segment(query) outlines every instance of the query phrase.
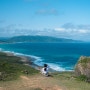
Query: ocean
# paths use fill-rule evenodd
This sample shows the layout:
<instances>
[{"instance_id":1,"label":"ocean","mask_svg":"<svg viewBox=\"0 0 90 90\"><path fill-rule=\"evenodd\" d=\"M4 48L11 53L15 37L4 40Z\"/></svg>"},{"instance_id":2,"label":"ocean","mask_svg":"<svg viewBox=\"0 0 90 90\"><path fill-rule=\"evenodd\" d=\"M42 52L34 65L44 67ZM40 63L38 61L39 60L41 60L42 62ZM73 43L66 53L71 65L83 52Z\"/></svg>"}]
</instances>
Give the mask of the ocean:
<instances>
[{"instance_id":1,"label":"ocean","mask_svg":"<svg viewBox=\"0 0 90 90\"><path fill-rule=\"evenodd\" d=\"M3 51L12 52L16 55L22 55L32 57L32 61L36 64L40 66L43 66L44 63L47 63L51 69L52 68L53 70L60 71L70 71L74 70L75 66L75 65L77 62L80 56L90 56L90 43L14 43L10 44L0 44L0 50Z\"/></svg>"}]
</instances>

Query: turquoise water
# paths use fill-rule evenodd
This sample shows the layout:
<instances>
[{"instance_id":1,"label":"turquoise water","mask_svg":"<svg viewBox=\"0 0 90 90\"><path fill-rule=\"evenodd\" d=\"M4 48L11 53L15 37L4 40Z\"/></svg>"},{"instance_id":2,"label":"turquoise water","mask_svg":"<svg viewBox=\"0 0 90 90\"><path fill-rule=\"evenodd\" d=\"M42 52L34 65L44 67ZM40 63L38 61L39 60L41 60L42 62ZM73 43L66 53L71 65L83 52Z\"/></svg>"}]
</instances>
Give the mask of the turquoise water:
<instances>
[{"instance_id":1,"label":"turquoise water","mask_svg":"<svg viewBox=\"0 0 90 90\"><path fill-rule=\"evenodd\" d=\"M0 44L0 46L1 50L6 51L10 51L16 54L19 54L29 56L35 59L36 60L33 60L34 63L41 66L45 63L46 63L53 69L59 71L66 71L73 70L75 65L77 61L81 55L88 56L90 56L90 43L15 43L11 44Z\"/></svg>"}]
</instances>

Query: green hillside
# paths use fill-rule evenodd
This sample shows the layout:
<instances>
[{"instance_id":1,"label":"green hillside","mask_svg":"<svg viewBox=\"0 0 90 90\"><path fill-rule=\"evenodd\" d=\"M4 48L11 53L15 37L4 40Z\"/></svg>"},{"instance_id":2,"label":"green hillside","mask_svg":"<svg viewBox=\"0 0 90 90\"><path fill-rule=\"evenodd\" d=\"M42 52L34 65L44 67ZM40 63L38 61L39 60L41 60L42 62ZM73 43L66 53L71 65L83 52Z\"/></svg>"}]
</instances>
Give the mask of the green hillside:
<instances>
[{"instance_id":1,"label":"green hillside","mask_svg":"<svg viewBox=\"0 0 90 90\"><path fill-rule=\"evenodd\" d=\"M24 63L22 62L20 57L12 56L7 56L7 54L0 52L0 81L14 80L17 79L20 75L25 74L26 74L25 71L29 72L27 73L31 75L37 73L38 73L38 71L34 69L29 66L24 65Z\"/></svg>"},{"instance_id":2,"label":"green hillside","mask_svg":"<svg viewBox=\"0 0 90 90\"><path fill-rule=\"evenodd\" d=\"M66 43L77 42L81 42L79 41L70 39L60 38L53 37L45 36L15 36L17 37L13 37L6 40L7 43L22 42L33 42L46 43Z\"/></svg>"}]
</instances>

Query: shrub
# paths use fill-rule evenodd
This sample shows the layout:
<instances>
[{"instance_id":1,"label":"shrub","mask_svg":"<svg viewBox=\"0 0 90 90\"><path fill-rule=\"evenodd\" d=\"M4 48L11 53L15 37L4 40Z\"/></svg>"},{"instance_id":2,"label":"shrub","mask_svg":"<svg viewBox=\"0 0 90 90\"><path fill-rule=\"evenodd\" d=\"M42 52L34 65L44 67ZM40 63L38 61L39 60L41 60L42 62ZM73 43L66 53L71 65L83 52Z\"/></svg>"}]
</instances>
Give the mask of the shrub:
<instances>
[{"instance_id":1,"label":"shrub","mask_svg":"<svg viewBox=\"0 0 90 90\"><path fill-rule=\"evenodd\" d=\"M88 80L86 79L88 78L84 75L81 75L77 77L77 80L84 81Z\"/></svg>"}]
</instances>

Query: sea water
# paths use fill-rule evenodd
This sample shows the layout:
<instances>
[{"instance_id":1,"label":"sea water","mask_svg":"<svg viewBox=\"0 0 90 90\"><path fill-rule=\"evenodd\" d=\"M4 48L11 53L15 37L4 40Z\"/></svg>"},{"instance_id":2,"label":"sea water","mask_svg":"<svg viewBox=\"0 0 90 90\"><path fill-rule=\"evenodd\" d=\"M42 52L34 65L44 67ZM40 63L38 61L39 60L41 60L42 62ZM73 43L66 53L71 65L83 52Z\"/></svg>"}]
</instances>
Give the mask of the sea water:
<instances>
[{"instance_id":1,"label":"sea water","mask_svg":"<svg viewBox=\"0 0 90 90\"><path fill-rule=\"evenodd\" d=\"M77 62L80 56L90 56L90 43L13 43L11 44L0 44L0 50L4 51L8 51L12 52L17 55L18 55L18 54L32 57L34 59L32 59L34 63L40 66L41 66L45 63L47 63L50 67L51 68L57 71L69 71L74 70L75 65Z\"/></svg>"}]
</instances>

